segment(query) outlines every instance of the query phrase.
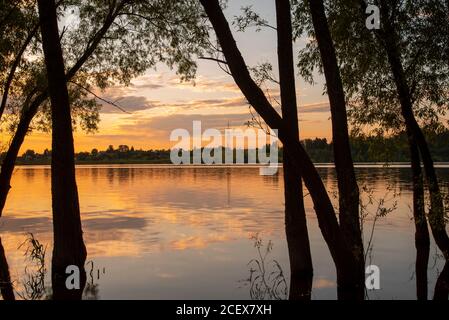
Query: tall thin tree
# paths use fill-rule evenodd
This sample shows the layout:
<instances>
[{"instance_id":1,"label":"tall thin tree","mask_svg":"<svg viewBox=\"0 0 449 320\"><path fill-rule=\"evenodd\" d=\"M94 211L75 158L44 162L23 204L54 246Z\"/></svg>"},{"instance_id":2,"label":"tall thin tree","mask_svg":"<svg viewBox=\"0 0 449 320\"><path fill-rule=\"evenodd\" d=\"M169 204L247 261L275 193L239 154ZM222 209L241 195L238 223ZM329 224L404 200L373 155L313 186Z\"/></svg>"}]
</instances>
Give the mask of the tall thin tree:
<instances>
[{"instance_id":1,"label":"tall thin tree","mask_svg":"<svg viewBox=\"0 0 449 320\"><path fill-rule=\"evenodd\" d=\"M219 42L228 67L236 83L248 101L261 116L268 126L279 130L279 137L284 146L288 149L288 155L294 164L295 173L296 177L302 176L312 198L321 231L335 263L337 275L337 290L339 299L358 299L358 288L363 285L357 275L357 267L351 247L340 229L332 203L321 179L315 167L298 139L270 103L259 86L253 80L236 43L218 0L200 0L212 25Z\"/></svg>"},{"instance_id":2,"label":"tall thin tree","mask_svg":"<svg viewBox=\"0 0 449 320\"><path fill-rule=\"evenodd\" d=\"M74 148L70 102L67 87L63 56L59 37L56 5L54 0L38 0L39 17L46 68L47 72L48 90L51 102L52 130L52 140L51 181L53 220L54 244L52 262L52 278L53 298L58 299L77 299L81 298L86 279L84 268L87 253L83 239L78 194L75 175ZM71 265L77 267L80 272L79 286L74 288L66 288L66 268Z\"/></svg>"},{"instance_id":3,"label":"tall thin tree","mask_svg":"<svg viewBox=\"0 0 449 320\"><path fill-rule=\"evenodd\" d=\"M383 30L376 33L379 39L383 44L385 48L393 77L396 86L401 109L401 113L405 123L407 133L409 137L409 144L416 145L419 150L424 167L430 195L430 200L429 223L436 243L447 260L449 259L449 238L445 228L444 204L432 156L425 137L417 121L413 111L412 91L405 73L401 56L398 33L393 20L395 8L387 0L380 0L381 18Z\"/></svg>"},{"instance_id":4,"label":"tall thin tree","mask_svg":"<svg viewBox=\"0 0 449 320\"><path fill-rule=\"evenodd\" d=\"M443 0L421 1L383 1L369 2L381 7L381 12L379 29L367 27L367 4L366 0L336 0L325 1L326 15L337 55L351 121L354 126L354 134L360 133L364 134L363 126L368 125L371 131L378 134L388 132L400 133L405 130L408 138L413 179L413 211L415 227L416 267L417 294L419 299L427 299L427 267L430 248L424 201L424 177L431 187L431 207L430 214L432 229L436 231L439 247L444 247L444 227L437 228L437 224L441 224L442 203L437 186L436 176L432 171L431 161L427 161L424 170L432 173L424 176L421 166L422 156L418 140L425 141L419 137L417 122L433 128L438 127L439 117L446 112L449 99L447 77L448 73L447 54L449 46L444 33L439 32L442 25L448 25L447 14ZM299 50L299 60L298 65L302 75L312 82L313 69L320 68L320 49L317 43L311 42L304 48ZM305 2L295 1L296 35L314 37L312 25ZM407 112L408 125L402 116L404 109L411 110L412 105L415 112ZM399 100L398 89L399 81L401 94L403 98ZM378 19L372 15L368 19ZM391 61L395 65L393 73Z\"/></svg>"},{"instance_id":5,"label":"tall thin tree","mask_svg":"<svg viewBox=\"0 0 449 320\"><path fill-rule=\"evenodd\" d=\"M363 244L360 225L359 206L359 189L357 184L349 139L347 113L345 95L333 41L330 33L323 0L309 0L309 6L316 38L321 56L321 60L324 72L330 104L332 127L332 132L334 159L337 176L339 195L339 216L340 226L348 242L352 247L352 251L354 255L357 266L357 276L360 284L364 284L365 268ZM364 299L364 285L358 286L358 293L359 299Z\"/></svg>"},{"instance_id":6,"label":"tall thin tree","mask_svg":"<svg viewBox=\"0 0 449 320\"><path fill-rule=\"evenodd\" d=\"M292 158L288 156L288 148L284 148L283 165L285 204L285 221L286 235L289 253L291 277L290 284L289 298L293 300L309 300L311 296L313 273L313 269L304 203L304 196L301 175L296 175ZM290 0L276 0L277 39L278 47L278 58L282 116L285 122L286 126L289 126L292 133L299 137L298 115L296 93L294 68L292 30Z\"/></svg>"}]
</instances>

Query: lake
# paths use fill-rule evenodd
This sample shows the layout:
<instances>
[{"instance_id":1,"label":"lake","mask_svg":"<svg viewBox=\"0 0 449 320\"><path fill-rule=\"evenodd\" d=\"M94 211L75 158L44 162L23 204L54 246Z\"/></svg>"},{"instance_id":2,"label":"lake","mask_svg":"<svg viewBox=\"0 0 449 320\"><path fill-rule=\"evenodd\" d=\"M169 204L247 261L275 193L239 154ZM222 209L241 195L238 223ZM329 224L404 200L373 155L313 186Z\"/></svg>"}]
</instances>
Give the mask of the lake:
<instances>
[{"instance_id":1,"label":"lake","mask_svg":"<svg viewBox=\"0 0 449 320\"><path fill-rule=\"evenodd\" d=\"M252 238L257 235L265 247L270 240L273 246L266 259L267 270L275 270L274 260L280 264L288 283L289 272L288 255L284 233L283 190L282 173L274 176L260 176L258 167L179 167L164 165L112 165L108 166L77 166L77 175L85 243L88 251L87 267L89 288L85 298L114 299L250 299L248 280L251 267L250 260L259 257ZM380 268L380 290L369 291L369 299L415 299L414 263L415 258L410 169L405 165L384 166L380 165L358 165L356 170L360 187L367 189L362 196L366 202L370 194L375 201L367 207L370 214L364 223L364 236L367 243L371 233L377 199L386 199L386 206L392 206L397 202L396 210L377 220L373 235L373 249L369 261ZM16 291L23 292L23 286L32 269L26 254L26 245L20 246L27 238L27 233L32 232L35 238L47 248L45 285L50 286L50 267L52 244L52 230L50 186L51 172L48 166L23 166L16 169L11 183L12 187L0 224L0 234ZM305 197L314 268L313 299L336 299L335 269L318 227L310 196ZM429 295L432 295L437 275L444 263L432 242L429 266ZM319 165L319 171L335 203L336 179L334 169L327 165ZM438 165L438 174L447 192L449 183L449 165Z\"/></svg>"}]
</instances>

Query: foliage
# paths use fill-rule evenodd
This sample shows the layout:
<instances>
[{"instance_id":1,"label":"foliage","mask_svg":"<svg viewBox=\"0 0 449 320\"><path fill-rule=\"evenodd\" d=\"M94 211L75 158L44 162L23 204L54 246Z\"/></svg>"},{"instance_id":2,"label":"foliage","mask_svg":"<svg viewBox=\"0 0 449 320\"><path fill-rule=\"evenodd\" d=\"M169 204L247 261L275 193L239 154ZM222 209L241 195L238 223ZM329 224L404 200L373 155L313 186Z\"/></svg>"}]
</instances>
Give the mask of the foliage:
<instances>
[{"instance_id":1,"label":"foliage","mask_svg":"<svg viewBox=\"0 0 449 320\"><path fill-rule=\"evenodd\" d=\"M237 30L241 32L245 31L248 27L255 27L256 32L260 32L263 28L267 27L269 28L276 29L275 27L271 26L267 20L262 17L258 13L253 10L253 6L245 6L241 8L242 14L234 17L233 25L237 26Z\"/></svg>"},{"instance_id":2,"label":"foliage","mask_svg":"<svg viewBox=\"0 0 449 320\"><path fill-rule=\"evenodd\" d=\"M405 133L399 133L387 137L380 135L364 135L352 136L350 140L353 158L355 162L379 162L383 163L398 162L409 162L409 150ZM95 148L90 152L82 152L76 153L75 158L78 163L140 163L144 162L157 163L171 163L170 158L170 150L148 150L136 149L123 144L115 148L111 145L107 150L101 151ZM333 162L333 151L332 142L328 142L326 138L314 138L301 141L305 149L315 163L329 163ZM449 146L447 142L449 139L449 130L435 131L432 129L425 132L433 158L438 162L449 162ZM38 153L33 150L26 150L18 160L18 164L46 164L50 163L51 155L51 151L46 149L42 154ZM244 156L245 162L248 158L248 150L244 150ZM282 161L282 147L279 150L279 160ZM1 153L0 159L4 158L4 153ZM226 152L222 150L223 157ZM269 146L267 146L267 152L269 152Z\"/></svg>"},{"instance_id":3,"label":"foliage","mask_svg":"<svg viewBox=\"0 0 449 320\"><path fill-rule=\"evenodd\" d=\"M207 28L203 22L198 2L193 0L171 1L154 0L150 1L127 0L107 1L61 0L58 8L60 31L66 69L68 70L78 63L87 52L88 57L79 71L68 85L70 96L74 126L87 131L96 131L99 118L100 105L93 92L103 90L112 85L128 85L133 78L162 63L176 70L182 80L191 80L195 76L196 68L195 58L208 46ZM13 83L9 93L7 113L2 119L3 127L14 132L22 113L35 96L46 87L46 79L39 33L38 32L23 55L19 68L15 72ZM5 65L5 69L0 71L0 85L4 87L5 74L13 58L31 26L35 24L36 9L34 4L25 18L25 9L18 7L19 12L23 15L22 24L17 24L10 16L6 21L17 30L16 34L23 35L14 39L18 44L12 48L10 43L5 43L0 48L9 48L8 52L2 54L2 60L8 53L11 57ZM48 100L41 107L40 112L32 124L32 129L44 131L50 130L50 110ZM96 40L97 35L104 27L108 30L93 52L89 52L91 44ZM2 2L1 6L8 6Z\"/></svg>"},{"instance_id":4,"label":"foliage","mask_svg":"<svg viewBox=\"0 0 449 320\"><path fill-rule=\"evenodd\" d=\"M378 221L396 210L398 203L397 199L400 195L400 192L395 189L394 185L388 185L386 188L385 193L382 197L376 198L374 188L371 188L365 185L361 189L362 193L360 199L360 217L362 230L362 234L367 237L367 241L365 245L365 263L371 266L373 257L374 237L375 228ZM364 234L364 229L369 218L371 221L371 227L368 233Z\"/></svg>"},{"instance_id":5,"label":"foliage","mask_svg":"<svg viewBox=\"0 0 449 320\"><path fill-rule=\"evenodd\" d=\"M376 125L380 133L386 130L397 132L404 128L400 114L398 97L383 42L375 35L375 31L368 30L365 25L365 0L339 0L325 2L329 25L338 59L343 82L350 108L349 115L354 126L359 128ZM449 43L447 39L447 33L441 30L442 26L448 26L447 15L449 10L443 0L410 0L400 1L396 0L389 3L389 18L397 29L404 68L411 90L415 116L424 126L444 122L444 118L449 106L449 67L448 63ZM296 38L305 37L310 39L305 46L298 51L298 65L300 73L308 82L313 82L315 70L322 74L320 57L306 1L294 0L293 8L295 32ZM379 1L369 1L374 4L379 5Z\"/></svg>"}]
</instances>

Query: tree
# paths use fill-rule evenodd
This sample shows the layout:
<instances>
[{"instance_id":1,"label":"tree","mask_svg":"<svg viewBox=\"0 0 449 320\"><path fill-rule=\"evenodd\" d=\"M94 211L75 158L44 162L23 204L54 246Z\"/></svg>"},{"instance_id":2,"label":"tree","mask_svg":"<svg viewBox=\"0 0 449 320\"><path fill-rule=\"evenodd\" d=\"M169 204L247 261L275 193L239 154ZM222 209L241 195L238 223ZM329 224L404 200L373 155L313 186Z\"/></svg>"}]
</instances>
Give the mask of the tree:
<instances>
[{"instance_id":1,"label":"tree","mask_svg":"<svg viewBox=\"0 0 449 320\"><path fill-rule=\"evenodd\" d=\"M11 280L10 276L9 267L6 258L5 252L0 237L0 292L4 300L15 300L15 297Z\"/></svg>"},{"instance_id":2,"label":"tree","mask_svg":"<svg viewBox=\"0 0 449 320\"><path fill-rule=\"evenodd\" d=\"M331 113L334 160L337 176L339 196L339 216L340 226L348 242L352 247L351 249L354 255L357 266L358 290L357 295L360 300L363 300L365 288L364 289L365 266L363 244L360 225L359 204L359 191L356 179L349 138L345 95L341 78L333 41L330 33L326 16L323 0L309 0L309 8L315 33L315 36L320 53L322 66L325 76L327 93L329 97Z\"/></svg>"},{"instance_id":3,"label":"tree","mask_svg":"<svg viewBox=\"0 0 449 320\"><path fill-rule=\"evenodd\" d=\"M397 31L394 9L390 3L381 0L380 5L382 17L382 23L384 27L383 32L378 32L377 35L384 45L391 71L397 91L399 101L401 109L401 114L405 122L405 125L411 148L417 148L421 157L426 175L430 196L431 207L429 213L429 221L435 241L447 260L449 259L449 238L445 229L445 221L443 200L431 154L426 140L422 131L415 117L414 112L413 87L420 85L408 79L403 66L401 50L399 44L400 40L400 36Z\"/></svg>"},{"instance_id":4,"label":"tree","mask_svg":"<svg viewBox=\"0 0 449 320\"><path fill-rule=\"evenodd\" d=\"M65 79L65 73L64 62L59 37L56 5L54 0L38 0L39 17L43 48L47 73L48 85L48 90L51 102L52 126L52 142L51 179L54 245L52 259L52 286L54 299L81 299L86 281L86 275L84 267L87 254L83 239L78 194L75 175L74 146L72 131L72 123L68 91ZM80 287L72 290L66 287L66 269L70 266L76 266L80 272Z\"/></svg>"},{"instance_id":5,"label":"tree","mask_svg":"<svg viewBox=\"0 0 449 320\"><path fill-rule=\"evenodd\" d=\"M118 148L118 152L120 152L124 153L129 152L129 147L126 145L119 145Z\"/></svg>"},{"instance_id":6,"label":"tree","mask_svg":"<svg viewBox=\"0 0 449 320\"><path fill-rule=\"evenodd\" d=\"M66 72L66 81L71 95L73 120L80 116L81 126L88 130L95 129L95 125L98 120L98 106L95 102L95 97L89 100L85 97L92 94L93 87L103 89L112 84L129 84L132 78L155 66L159 61L175 69L183 80L191 79L197 69L193 58L201 52L208 45L207 34L197 9L198 3L187 0L172 2L125 0L107 2L74 0L69 2L62 2L58 14L63 15L68 12L76 15L78 23L65 28L61 38L66 65L71 65ZM49 130L51 109L47 101L48 95L42 60L37 58L42 56L42 52L38 49L39 39L35 37L29 47L33 54L28 56L27 68L19 68L14 74L14 79L21 84L10 99L6 107L12 111L13 136L2 163L0 174L0 217L10 189L11 178L19 150L32 123L44 130Z\"/></svg>"},{"instance_id":7,"label":"tree","mask_svg":"<svg viewBox=\"0 0 449 320\"><path fill-rule=\"evenodd\" d=\"M411 157L414 187L414 213L416 230L415 243L417 250L416 270L417 276L417 291L418 299L427 299L427 269L429 253L429 238L424 208L424 192L420 159L423 163L430 198L429 223L436 243L446 259L449 260L449 239L445 226L444 204L432 158L428 144L415 115L423 108L435 116L445 109L444 104L449 102L448 85L449 81L447 60L448 52L447 34L439 32L440 24L449 26L447 18L448 10L441 1L419 1L401 4L384 1L378 3L380 9L382 26L381 30L375 32L375 40L384 51L384 55L396 92L398 104L408 138ZM436 33L435 37L429 37L427 33L433 29ZM365 3L360 2L363 9ZM440 18L446 16L446 20ZM430 119L431 123L436 120Z\"/></svg>"},{"instance_id":8,"label":"tree","mask_svg":"<svg viewBox=\"0 0 449 320\"><path fill-rule=\"evenodd\" d=\"M295 170L292 162L292 158L288 156L288 149L283 147L283 164L285 207L285 219L286 235L289 252L291 276L290 284L289 297L292 300L310 300L311 296L313 275L313 269L304 203L304 196L301 175L295 175ZM278 45L278 60L279 68L282 115L290 129L295 136L299 137L298 117L293 56L292 28L291 21L291 13L289 0L276 0L276 5Z\"/></svg>"},{"instance_id":9,"label":"tree","mask_svg":"<svg viewBox=\"0 0 449 320\"><path fill-rule=\"evenodd\" d=\"M438 127L440 116L446 112L449 99L448 62L449 45L447 41L447 33L440 31L442 26L449 25L447 19L448 8L441 0L421 1L379 1L373 2L381 8L381 30L369 30L365 25L367 4L364 0L342 1L326 1L326 8L329 18L330 27L340 65L343 83L351 109L349 113L356 133L363 132L365 126L377 133L381 134L388 132L398 133L404 130L407 134L413 175L413 209L416 232L415 243L417 250L416 272L418 298L427 299L427 268L429 253L429 237L424 207L424 196L423 175L420 162L423 161L430 193L431 207L429 214L429 221L436 241L443 253L447 251L447 236L444 229L444 217L441 197L431 155L420 126ZM299 67L303 76L313 82L312 74L314 69L321 70L316 43L310 42L299 52ZM296 35L313 35L310 20L302 3L296 2Z\"/></svg>"},{"instance_id":10,"label":"tree","mask_svg":"<svg viewBox=\"0 0 449 320\"><path fill-rule=\"evenodd\" d=\"M27 150L26 151L22 156L23 157L27 159L30 159L31 160L35 158L36 154L34 150L29 150L31 149Z\"/></svg>"},{"instance_id":11,"label":"tree","mask_svg":"<svg viewBox=\"0 0 449 320\"><path fill-rule=\"evenodd\" d=\"M449 263L447 260L438 278L436 283L435 288L433 299L436 300L447 301L449 294Z\"/></svg>"},{"instance_id":12,"label":"tree","mask_svg":"<svg viewBox=\"0 0 449 320\"><path fill-rule=\"evenodd\" d=\"M43 157L46 158L50 158L51 156L51 151L46 148L43 153Z\"/></svg>"},{"instance_id":13,"label":"tree","mask_svg":"<svg viewBox=\"0 0 449 320\"><path fill-rule=\"evenodd\" d=\"M221 51L226 61L222 59L215 59L221 63L225 62L236 83L248 101L260 115L269 127L278 129L279 137L285 148L288 148L288 155L294 164L296 178L302 176L312 198L317 216L320 228L336 265L338 288L338 295L340 299L356 299L359 284L356 276L357 270L355 259L347 242L339 227L332 203L320 177L316 169L298 139L270 103L259 86L253 80L237 46L227 21L217 0L200 0L203 7L212 25L221 47Z\"/></svg>"}]
</instances>

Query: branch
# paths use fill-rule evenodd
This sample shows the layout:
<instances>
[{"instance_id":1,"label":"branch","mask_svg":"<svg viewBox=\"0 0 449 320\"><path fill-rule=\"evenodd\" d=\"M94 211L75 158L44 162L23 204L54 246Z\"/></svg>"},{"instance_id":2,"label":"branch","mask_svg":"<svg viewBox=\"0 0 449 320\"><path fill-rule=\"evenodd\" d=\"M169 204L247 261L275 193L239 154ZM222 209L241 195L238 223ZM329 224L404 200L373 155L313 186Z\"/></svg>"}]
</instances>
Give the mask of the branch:
<instances>
[{"instance_id":1,"label":"branch","mask_svg":"<svg viewBox=\"0 0 449 320\"><path fill-rule=\"evenodd\" d=\"M1 118L5 109L8 98L9 90L13 81L16 70L19 65L23 55L26 49L34 37L37 32L39 28L39 24L37 22L28 35L25 41L19 51L12 65L6 81L4 87L3 94L0 107L0 118Z\"/></svg>"},{"instance_id":2,"label":"branch","mask_svg":"<svg viewBox=\"0 0 449 320\"><path fill-rule=\"evenodd\" d=\"M99 100L100 100L112 106L125 113L130 114L132 114L131 113L127 111L122 107L115 102L113 101L108 100L99 96L89 89L73 81L69 80L68 82L69 82L75 85L92 95Z\"/></svg>"},{"instance_id":3,"label":"branch","mask_svg":"<svg viewBox=\"0 0 449 320\"><path fill-rule=\"evenodd\" d=\"M227 64L227 62L223 60L217 58L209 57L201 57L203 56L199 57L199 59L205 60L209 60L214 61L218 63Z\"/></svg>"},{"instance_id":4,"label":"branch","mask_svg":"<svg viewBox=\"0 0 449 320\"><path fill-rule=\"evenodd\" d=\"M225 60L220 59L211 57L199 57L199 59L206 60L214 61L218 63L217 64L222 71L231 76L232 76L232 73L229 71L228 64ZM224 64L225 66L222 65Z\"/></svg>"}]
</instances>

